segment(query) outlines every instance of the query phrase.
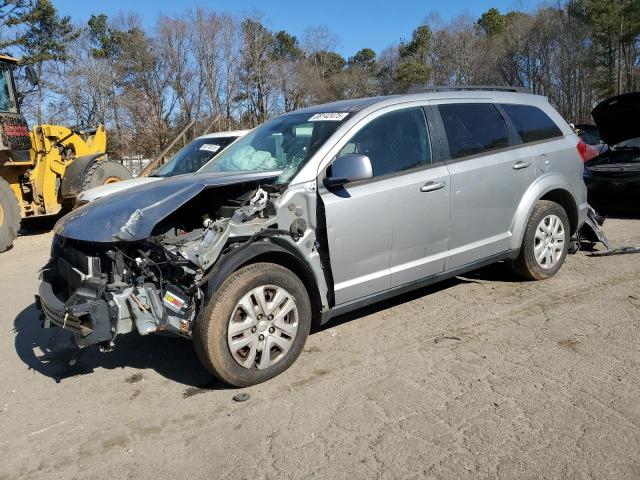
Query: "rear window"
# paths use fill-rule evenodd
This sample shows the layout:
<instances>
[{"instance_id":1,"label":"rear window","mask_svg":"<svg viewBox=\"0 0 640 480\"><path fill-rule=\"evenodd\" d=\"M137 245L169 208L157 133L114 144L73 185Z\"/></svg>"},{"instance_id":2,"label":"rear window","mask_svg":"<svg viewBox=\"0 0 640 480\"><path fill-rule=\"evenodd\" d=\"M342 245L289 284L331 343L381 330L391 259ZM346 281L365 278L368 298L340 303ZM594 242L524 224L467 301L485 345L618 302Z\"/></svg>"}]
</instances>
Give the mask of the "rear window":
<instances>
[{"instance_id":1,"label":"rear window","mask_svg":"<svg viewBox=\"0 0 640 480\"><path fill-rule=\"evenodd\" d=\"M502 148L509 146L508 132L504 120L494 105L488 103L478 104L464 103L466 104L447 104L438 106L447 136L451 158L457 158Z\"/></svg>"},{"instance_id":2,"label":"rear window","mask_svg":"<svg viewBox=\"0 0 640 480\"><path fill-rule=\"evenodd\" d=\"M533 142L562 136L562 132L551 118L547 114L537 107L526 105L502 104L502 108L504 109L524 143Z\"/></svg>"}]
</instances>

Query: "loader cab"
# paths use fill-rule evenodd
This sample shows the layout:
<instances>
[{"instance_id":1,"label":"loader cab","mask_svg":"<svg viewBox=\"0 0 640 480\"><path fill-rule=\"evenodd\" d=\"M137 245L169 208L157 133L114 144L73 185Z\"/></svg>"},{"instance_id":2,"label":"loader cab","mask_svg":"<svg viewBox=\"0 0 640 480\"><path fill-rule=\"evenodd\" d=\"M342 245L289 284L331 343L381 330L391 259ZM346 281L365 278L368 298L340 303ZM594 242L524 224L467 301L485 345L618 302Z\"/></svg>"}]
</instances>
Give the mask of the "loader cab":
<instances>
[{"instance_id":1,"label":"loader cab","mask_svg":"<svg viewBox=\"0 0 640 480\"><path fill-rule=\"evenodd\" d=\"M9 56L0 55L0 165L10 162L23 164L31 162L29 150L32 146L31 136L27 122L20 110L21 102L24 95L35 90L38 84L38 77L32 66L21 67L21 74L31 86L31 90L20 92L16 88L15 73L18 60Z\"/></svg>"},{"instance_id":2,"label":"loader cab","mask_svg":"<svg viewBox=\"0 0 640 480\"><path fill-rule=\"evenodd\" d=\"M9 56L0 55L0 113L19 114L21 101L25 93L29 93L33 91L37 88L39 81L37 74L32 66L25 66L22 73L28 82L33 88L26 92L18 92L16 86L14 75L18 60Z\"/></svg>"},{"instance_id":3,"label":"loader cab","mask_svg":"<svg viewBox=\"0 0 640 480\"><path fill-rule=\"evenodd\" d=\"M19 113L19 96L16 89L13 75L13 71L17 63L17 60L10 57L0 56L0 113Z\"/></svg>"}]
</instances>

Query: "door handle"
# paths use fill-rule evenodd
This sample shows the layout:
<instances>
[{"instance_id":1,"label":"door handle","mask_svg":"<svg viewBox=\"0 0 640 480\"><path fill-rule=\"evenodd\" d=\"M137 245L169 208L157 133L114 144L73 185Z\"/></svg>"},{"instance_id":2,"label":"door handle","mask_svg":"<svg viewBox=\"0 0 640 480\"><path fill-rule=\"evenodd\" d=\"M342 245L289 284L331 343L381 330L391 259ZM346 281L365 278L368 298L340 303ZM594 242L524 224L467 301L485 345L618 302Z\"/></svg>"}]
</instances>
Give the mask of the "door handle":
<instances>
[{"instance_id":1,"label":"door handle","mask_svg":"<svg viewBox=\"0 0 640 480\"><path fill-rule=\"evenodd\" d=\"M435 191L441 189L445 187L445 182L435 182L431 181L422 186L420 189L421 192L430 192Z\"/></svg>"},{"instance_id":2,"label":"door handle","mask_svg":"<svg viewBox=\"0 0 640 480\"><path fill-rule=\"evenodd\" d=\"M530 166L532 162L528 161L518 161L513 165L513 169L516 170L518 170L526 168Z\"/></svg>"}]
</instances>

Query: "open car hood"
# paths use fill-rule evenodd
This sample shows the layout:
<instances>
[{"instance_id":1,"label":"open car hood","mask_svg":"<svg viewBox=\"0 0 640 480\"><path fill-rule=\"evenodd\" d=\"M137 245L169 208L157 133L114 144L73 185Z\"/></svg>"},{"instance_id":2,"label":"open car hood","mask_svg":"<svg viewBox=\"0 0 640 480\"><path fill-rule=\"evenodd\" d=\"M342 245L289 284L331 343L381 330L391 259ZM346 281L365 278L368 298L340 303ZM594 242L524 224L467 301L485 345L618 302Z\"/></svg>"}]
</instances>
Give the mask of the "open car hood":
<instances>
[{"instance_id":1,"label":"open car hood","mask_svg":"<svg viewBox=\"0 0 640 480\"><path fill-rule=\"evenodd\" d=\"M135 241L144 239L150 236L155 226L162 220L204 190L227 185L253 182L273 179L279 175L280 171L261 172L190 174L163 179L138 186L100 198L71 212L59 220L54 227L55 233L64 237L78 240L96 242Z\"/></svg>"},{"instance_id":2,"label":"open car hood","mask_svg":"<svg viewBox=\"0 0 640 480\"><path fill-rule=\"evenodd\" d=\"M611 146L630 139L640 137L640 92L632 92L623 94L606 99L597 105L591 112L593 118L599 130L603 142Z\"/></svg>"}]
</instances>

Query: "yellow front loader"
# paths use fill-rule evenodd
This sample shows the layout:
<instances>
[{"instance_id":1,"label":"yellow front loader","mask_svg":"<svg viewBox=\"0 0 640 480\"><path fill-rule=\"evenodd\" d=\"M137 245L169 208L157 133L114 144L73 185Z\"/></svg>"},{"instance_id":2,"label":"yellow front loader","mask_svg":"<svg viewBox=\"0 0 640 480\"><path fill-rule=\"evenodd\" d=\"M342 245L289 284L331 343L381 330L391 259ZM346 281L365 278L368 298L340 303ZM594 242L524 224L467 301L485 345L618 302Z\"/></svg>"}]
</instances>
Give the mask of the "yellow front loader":
<instances>
[{"instance_id":1,"label":"yellow front loader","mask_svg":"<svg viewBox=\"0 0 640 480\"><path fill-rule=\"evenodd\" d=\"M72 129L55 125L38 125L29 131L26 121L20 112L20 99L15 87L13 73L17 60L0 54L0 253L10 247L18 232L21 218L54 215L72 207L76 197L81 191L105 184L131 178L129 171L121 163L103 159L106 149L106 133L103 125L90 129ZM27 66L27 78L35 85L37 81L34 71Z\"/></svg>"}]
</instances>

